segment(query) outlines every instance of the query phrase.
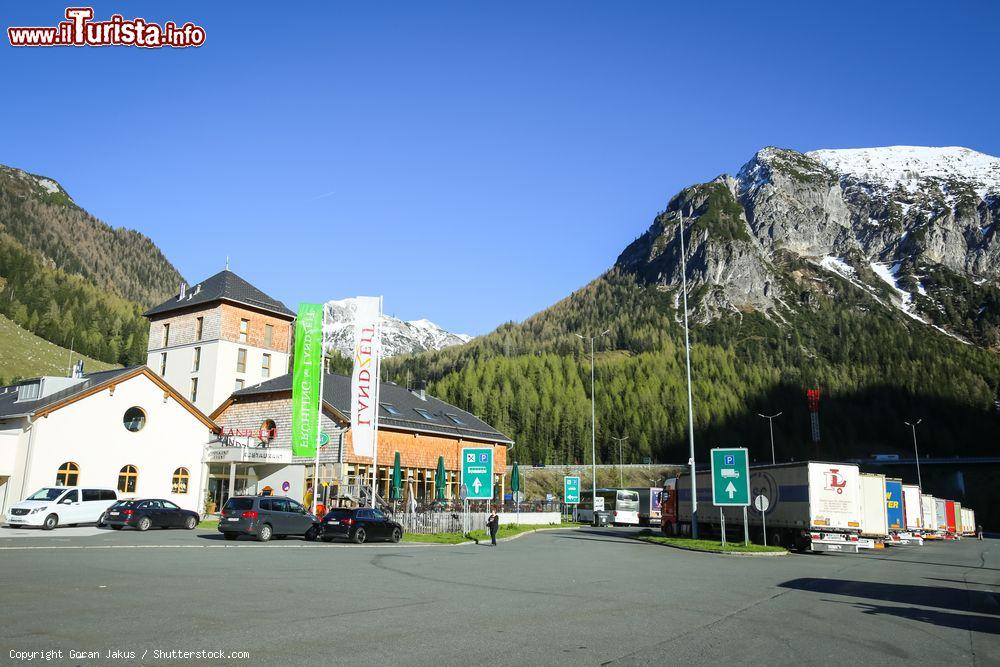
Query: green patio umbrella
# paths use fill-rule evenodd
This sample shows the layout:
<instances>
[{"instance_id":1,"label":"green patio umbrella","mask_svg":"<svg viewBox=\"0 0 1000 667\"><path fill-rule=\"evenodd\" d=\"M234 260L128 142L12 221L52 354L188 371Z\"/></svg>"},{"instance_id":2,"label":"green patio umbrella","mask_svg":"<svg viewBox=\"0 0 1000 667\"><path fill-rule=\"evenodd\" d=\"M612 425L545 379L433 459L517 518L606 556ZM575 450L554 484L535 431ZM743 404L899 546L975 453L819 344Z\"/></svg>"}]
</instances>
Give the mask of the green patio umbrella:
<instances>
[{"instance_id":1,"label":"green patio umbrella","mask_svg":"<svg viewBox=\"0 0 1000 667\"><path fill-rule=\"evenodd\" d=\"M395 454L390 491L390 500L400 500L402 497L402 482L401 475L400 454L397 450Z\"/></svg>"},{"instance_id":2,"label":"green patio umbrella","mask_svg":"<svg viewBox=\"0 0 1000 667\"><path fill-rule=\"evenodd\" d=\"M439 456L439 459L437 469L435 476L435 481L436 499L439 501L445 501L446 483L446 474L443 456Z\"/></svg>"}]
</instances>

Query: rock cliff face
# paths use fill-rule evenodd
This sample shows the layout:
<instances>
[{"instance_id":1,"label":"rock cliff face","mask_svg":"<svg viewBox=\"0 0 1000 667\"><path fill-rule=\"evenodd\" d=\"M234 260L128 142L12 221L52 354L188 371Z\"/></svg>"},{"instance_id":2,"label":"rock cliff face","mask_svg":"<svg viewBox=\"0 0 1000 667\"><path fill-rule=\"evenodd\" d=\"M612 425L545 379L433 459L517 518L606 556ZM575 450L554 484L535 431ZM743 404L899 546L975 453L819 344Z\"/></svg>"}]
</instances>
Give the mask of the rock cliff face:
<instances>
[{"instance_id":1,"label":"rock cliff face","mask_svg":"<svg viewBox=\"0 0 1000 667\"><path fill-rule=\"evenodd\" d=\"M458 334L446 331L436 324L426 319L407 321L383 314L382 328L383 355L388 357L431 350L438 350L468 342L473 337L463 334ZM356 309L356 300L350 299L330 301L326 304L330 319L333 347L346 357L351 358L353 354L354 316Z\"/></svg>"},{"instance_id":2,"label":"rock cliff face","mask_svg":"<svg viewBox=\"0 0 1000 667\"><path fill-rule=\"evenodd\" d=\"M1000 246L995 225L1000 214L1000 159L963 148L888 147L884 148L814 151L806 154L770 147L759 151L735 176L721 176L709 183L691 186L675 196L649 229L618 257L617 267L665 290L676 289L680 281L680 251L678 225L683 220L689 285L698 317L709 320L726 311L753 309L781 318L782 309L795 308L801 292L798 277L802 264L838 276L911 317L958 336L991 347L1000 344Z\"/></svg>"}]
</instances>

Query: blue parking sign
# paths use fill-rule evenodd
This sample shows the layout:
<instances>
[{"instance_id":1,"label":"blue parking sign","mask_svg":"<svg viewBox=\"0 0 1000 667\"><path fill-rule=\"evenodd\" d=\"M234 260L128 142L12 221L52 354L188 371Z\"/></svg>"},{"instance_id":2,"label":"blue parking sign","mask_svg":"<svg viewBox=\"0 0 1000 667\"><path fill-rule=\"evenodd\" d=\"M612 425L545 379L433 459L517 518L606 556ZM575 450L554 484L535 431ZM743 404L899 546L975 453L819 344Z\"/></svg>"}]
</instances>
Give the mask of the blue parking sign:
<instances>
[{"instance_id":1,"label":"blue parking sign","mask_svg":"<svg viewBox=\"0 0 1000 667\"><path fill-rule=\"evenodd\" d=\"M734 465L735 463L735 456L731 455L726 455L725 458L725 464L728 465Z\"/></svg>"}]
</instances>

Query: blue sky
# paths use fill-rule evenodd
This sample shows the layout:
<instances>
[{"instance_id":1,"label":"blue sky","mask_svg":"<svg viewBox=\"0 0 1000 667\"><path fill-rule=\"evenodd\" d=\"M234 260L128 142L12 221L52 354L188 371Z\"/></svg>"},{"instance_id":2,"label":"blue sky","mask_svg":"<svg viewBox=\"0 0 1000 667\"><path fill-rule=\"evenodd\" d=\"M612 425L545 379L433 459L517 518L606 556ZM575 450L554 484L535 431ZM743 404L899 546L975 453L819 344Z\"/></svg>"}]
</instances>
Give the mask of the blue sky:
<instances>
[{"instance_id":1,"label":"blue sky","mask_svg":"<svg viewBox=\"0 0 1000 667\"><path fill-rule=\"evenodd\" d=\"M997 2L902 3L594 2L538 2L275 3L169 2L96 3L96 16L199 23L208 31L204 47L185 50L114 48L12 49L3 38L0 162L58 179L82 207L112 225L134 228L150 236L189 281L220 271L228 254L233 269L288 305L363 294L384 294L386 312L408 319L427 317L452 330L478 334L541 310L599 275L681 187L736 170L762 146L775 145L801 150L902 144L963 146L1000 156L1000 50L996 49ZM66 3L6 2L2 25L56 25Z\"/></svg>"}]
</instances>

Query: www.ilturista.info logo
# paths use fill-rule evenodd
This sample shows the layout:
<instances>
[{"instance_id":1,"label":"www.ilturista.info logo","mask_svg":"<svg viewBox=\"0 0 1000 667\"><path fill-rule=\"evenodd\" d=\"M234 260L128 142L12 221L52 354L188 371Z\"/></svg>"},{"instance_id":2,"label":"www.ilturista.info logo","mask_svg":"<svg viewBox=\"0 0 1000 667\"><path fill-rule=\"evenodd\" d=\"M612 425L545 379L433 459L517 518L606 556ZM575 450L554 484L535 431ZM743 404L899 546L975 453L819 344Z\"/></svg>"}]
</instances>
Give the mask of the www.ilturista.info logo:
<instances>
[{"instance_id":1,"label":"www.ilturista.info logo","mask_svg":"<svg viewBox=\"0 0 1000 667\"><path fill-rule=\"evenodd\" d=\"M138 18L127 20L115 13L106 21L93 21L94 11L92 7L70 7L65 10L66 21L61 21L55 27L8 27L7 32L12 47L92 46L133 46L146 48L170 47L175 48L198 47L204 43L206 36L205 29L190 22L184 23L181 27L171 20L161 25Z\"/></svg>"},{"instance_id":2,"label":"www.ilturista.info logo","mask_svg":"<svg viewBox=\"0 0 1000 667\"><path fill-rule=\"evenodd\" d=\"M847 484L847 480L840 474L839 469L830 469L824 473L827 481L826 490L835 490L837 494L842 494Z\"/></svg>"}]
</instances>

